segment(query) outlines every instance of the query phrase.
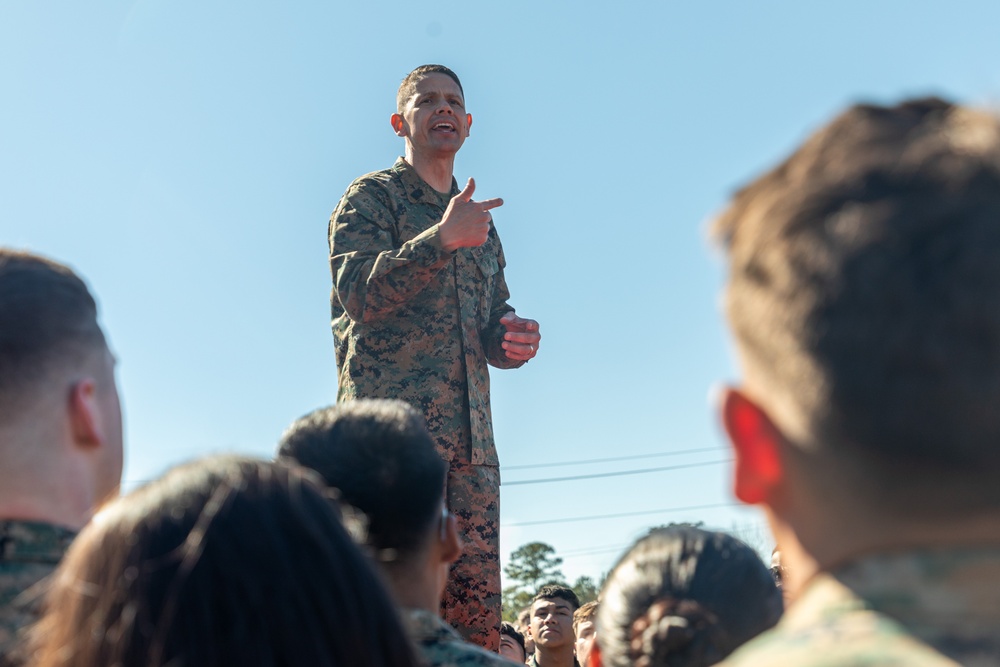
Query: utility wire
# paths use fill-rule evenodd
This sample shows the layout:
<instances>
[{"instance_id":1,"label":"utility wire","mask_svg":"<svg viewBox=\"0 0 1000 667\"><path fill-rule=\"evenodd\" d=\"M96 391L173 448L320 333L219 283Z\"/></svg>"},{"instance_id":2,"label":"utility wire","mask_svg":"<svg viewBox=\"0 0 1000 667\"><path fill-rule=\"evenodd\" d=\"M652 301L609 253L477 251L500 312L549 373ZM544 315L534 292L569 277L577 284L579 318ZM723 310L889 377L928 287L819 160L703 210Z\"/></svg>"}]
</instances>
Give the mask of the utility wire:
<instances>
[{"instance_id":1,"label":"utility wire","mask_svg":"<svg viewBox=\"0 0 1000 667\"><path fill-rule=\"evenodd\" d=\"M729 502L725 503L709 504L637 511L609 514L584 516L517 522L502 523L500 527L515 527L539 525L558 523L568 523L635 516L698 510L740 506L740 503Z\"/></svg>"},{"instance_id":2,"label":"utility wire","mask_svg":"<svg viewBox=\"0 0 1000 667\"><path fill-rule=\"evenodd\" d=\"M728 463L734 460L730 458L722 460L680 465L629 470L573 476L552 478L521 480L501 482L501 486L512 486L570 481L649 473L691 468Z\"/></svg>"},{"instance_id":3,"label":"utility wire","mask_svg":"<svg viewBox=\"0 0 1000 667\"><path fill-rule=\"evenodd\" d=\"M718 447L709 447L707 448L702 448L647 454L571 461L521 465L507 465L501 466L501 471L567 466L624 461L651 458L674 456L688 454L710 452L723 452L724 450Z\"/></svg>"}]
</instances>

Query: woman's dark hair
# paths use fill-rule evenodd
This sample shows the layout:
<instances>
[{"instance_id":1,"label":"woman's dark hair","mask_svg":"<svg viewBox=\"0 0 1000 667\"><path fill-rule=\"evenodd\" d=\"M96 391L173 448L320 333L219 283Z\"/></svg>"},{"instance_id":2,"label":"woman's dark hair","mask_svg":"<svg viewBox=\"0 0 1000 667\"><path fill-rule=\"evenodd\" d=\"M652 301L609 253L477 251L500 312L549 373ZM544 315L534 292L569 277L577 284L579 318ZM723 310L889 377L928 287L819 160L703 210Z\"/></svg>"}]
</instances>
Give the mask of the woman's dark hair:
<instances>
[{"instance_id":1,"label":"woman's dark hair","mask_svg":"<svg viewBox=\"0 0 1000 667\"><path fill-rule=\"evenodd\" d=\"M369 562L352 541L341 522L338 506L318 479L306 470L247 458L219 457L183 465L105 508L77 538L53 578L44 614L32 634L36 667L89 667L108 664L122 667L323 666L364 666L409 667L416 664L394 606Z\"/></svg>"},{"instance_id":2,"label":"woman's dark hair","mask_svg":"<svg viewBox=\"0 0 1000 667\"><path fill-rule=\"evenodd\" d=\"M750 547L730 535L703 530L689 525L673 525L653 530L634 545L617 563L603 587L597 617L597 641L604 667L702 667L720 662L737 647L775 624L782 613L782 599L765 565Z\"/></svg>"}]
</instances>

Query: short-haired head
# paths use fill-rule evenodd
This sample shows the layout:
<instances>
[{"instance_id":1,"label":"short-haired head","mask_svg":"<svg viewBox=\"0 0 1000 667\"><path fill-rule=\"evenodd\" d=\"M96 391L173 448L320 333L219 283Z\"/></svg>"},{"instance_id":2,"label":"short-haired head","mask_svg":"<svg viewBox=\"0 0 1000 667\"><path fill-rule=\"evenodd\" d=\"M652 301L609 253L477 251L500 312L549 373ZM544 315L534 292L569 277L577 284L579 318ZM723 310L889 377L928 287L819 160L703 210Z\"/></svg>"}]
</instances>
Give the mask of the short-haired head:
<instances>
[{"instance_id":1,"label":"short-haired head","mask_svg":"<svg viewBox=\"0 0 1000 667\"><path fill-rule=\"evenodd\" d=\"M596 616L598 605L598 600L592 600L582 605L574 612L573 619L573 625L574 633L577 633L577 630L580 624L587 622L593 622Z\"/></svg>"},{"instance_id":2,"label":"short-haired head","mask_svg":"<svg viewBox=\"0 0 1000 667\"><path fill-rule=\"evenodd\" d=\"M784 162L737 193L727 211L714 224L726 248L730 273L725 295L726 311L737 341L748 384L795 450L823 462L816 471L845 473L845 487L872 489L887 504L911 510L915 503L939 510L1000 505L1000 445L1000 261L1000 121L993 115L929 97L892 106L856 105L815 134Z\"/></svg>"},{"instance_id":3,"label":"short-haired head","mask_svg":"<svg viewBox=\"0 0 1000 667\"><path fill-rule=\"evenodd\" d=\"M15 415L24 402L32 400L39 392L46 391L53 375L86 365L96 353L105 353L107 345L97 319L97 306L85 283L68 267L35 254L0 247L0 414Z\"/></svg>"},{"instance_id":4,"label":"short-haired head","mask_svg":"<svg viewBox=\"0 0 1000 667\"><path fill-rule=\"evenodd\" d=\"M403 630L392 601L371 564L343 528L330 490L312 473L301 468L240 457L218 457L183 465L107 506L78 536L54 577L45 613L34 634L38 667L86 667L92 665L118 665L122 667L165 667L169 665L269 664L364 664L405 667L416 664L408 647L397 639Z\"/></svg>"},{"instance_id":5,"label":"short-haired head","mask_svg":"<svg viewBox=\"0 0 1000 667\"><path fill-rule=\"evenodd\" d=\"M539 588L532 600L532 608L535 603L541 600L564 600L570 603L571 608L574 612L580 608L580 602L578 597L572 589L564 585L556 583L546 584Z\"/></svg>"},{"instance_id":6,"label":"short-haired head","mask_svg":"<svg viewBox=\"0 0 1000 667\"><path fill-rule=\"evenodd\" d=\"M280 459L289 460L316 471L332 487L338 489L342 501L364 513L368 520L367 542L382 560L405 559L419 552L436 532L441 516L447 468L440 456L419 412L401 400L361 399L318 410L294 422L282 437L278 453Z\"/></svg>"},{"instance_id":7,"label":"short-haired head","mask_svg":"<svg viewBox=\"0 0 1000 667\"><path fill-rule=\"evenodd\" d=\"M446 75L454 81L458 86L464 98L464 90L458 76L449 68L443 65L431 64L419 66L407 74L402 81L397 92L397 112L402 113L407 101L415 94L417 82L427 75L437 73Z\"/></svg>"},{"instance_id":8,"label":"short-haired head","mask_svg":"<svg viewBox=\"0 0 1000 667\"><path fill-rule=\"evenodd\" d=\"M501 642L500 653L509 659L513 660L519 664L524 662L527 656L524 636L510 622L503 621L500 628ZM510 650L516 647L519 651L519 655L514 655ZM509 641L504 640L509 637Z\"/></svg>"},{"instance_id":9,"label":"short-haired head","mask_svg":"<svg viewBox=\"0 0 1000 667\"><path fill-rule=\"evenodd\" d=\"M782 600L764 564L751 548L728 534L707 531L688 525L673 525L655 529L631 547L615 566L602 588L597 615L597 639L604 667L624 667L642 663L649 666L703 667L720 661L737 647L775 624L782 613Z\"/></svg>"}]
</instances>

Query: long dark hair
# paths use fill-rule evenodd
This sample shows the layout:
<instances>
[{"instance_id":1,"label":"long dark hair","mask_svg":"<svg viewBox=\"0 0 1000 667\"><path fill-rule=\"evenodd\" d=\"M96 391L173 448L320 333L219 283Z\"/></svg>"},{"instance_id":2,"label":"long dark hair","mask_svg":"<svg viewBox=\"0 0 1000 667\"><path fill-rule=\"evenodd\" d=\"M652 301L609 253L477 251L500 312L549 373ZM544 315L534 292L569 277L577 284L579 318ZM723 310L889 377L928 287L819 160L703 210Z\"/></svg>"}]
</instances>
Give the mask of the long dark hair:
<instances>
[{"instance_id":1,"label":"long dark hair","mask_svg":"<svg viewBox=\"0 0 1000 667\"><path fill-rule=\"evenodd\" d=\"M179 466L160 479L111 504L79 535L53 579L45 613L33 633L35 664L39 667L87 667L113 665L122 667L323 666L362 666L410 667L416 664L393 604L367 559L357 548L341 523L339 510L326 488L304 470L248 458L220 457Z\"/></svg>"},{"instance_id":2,"label":"long dark hair","mask_svg":"<svg viewBox=\"0 0 1000 667\"><path fill-rule=\"evenodd\" d=\"M638 541L619 561L603 586L597 617L597 642L604 667L704 667L721 661L737 647L776 623L782 612L781 596L766 567L754 551L741 541L724 533L706 531L690 525L673 525L655 529Z\"/></svg>"}]
</instances>

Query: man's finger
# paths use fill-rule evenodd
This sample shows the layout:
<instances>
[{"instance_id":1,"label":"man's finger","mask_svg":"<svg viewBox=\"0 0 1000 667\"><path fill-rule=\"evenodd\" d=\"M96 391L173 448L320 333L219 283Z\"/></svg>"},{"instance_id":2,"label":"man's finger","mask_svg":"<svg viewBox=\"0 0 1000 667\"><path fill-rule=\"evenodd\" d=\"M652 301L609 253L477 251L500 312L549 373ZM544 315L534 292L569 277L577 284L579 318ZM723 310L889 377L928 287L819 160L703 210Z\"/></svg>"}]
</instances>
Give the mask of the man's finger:
<instances>
[{"instance_id":1,"label":"man's finger","mask_svg":"<svg viewBox=\"0 0 1000 667\"><path fill-rule=\"evenodd\" d=\"M540 335L535 332L508 332L504 334L504 340L520 344L531 345L537 345L540 340Z\"/></svg>"},{"instance_id":2,"label":"man's finger","mask_svg":"<svg viewBox=\"0 0 1000 667\"><path fill-rule=\"evenodd\" d=\"M474 179L470 177L467 182L465 187L455 198L461 201L466 202L470 201L475 190L475 183Z\"/></svg>"},{"instance_id":3,"label":"man's finger","mask_svg":"<svg viewBox=\"0 0 1000 667\"><path fill-rule=\"evenodd\" d=\"M483 210L484 211L492 209L503 205L503 200L500 198L495 198L493 199L485 200L479 203Z\"/></svg>"}]
</instances>

